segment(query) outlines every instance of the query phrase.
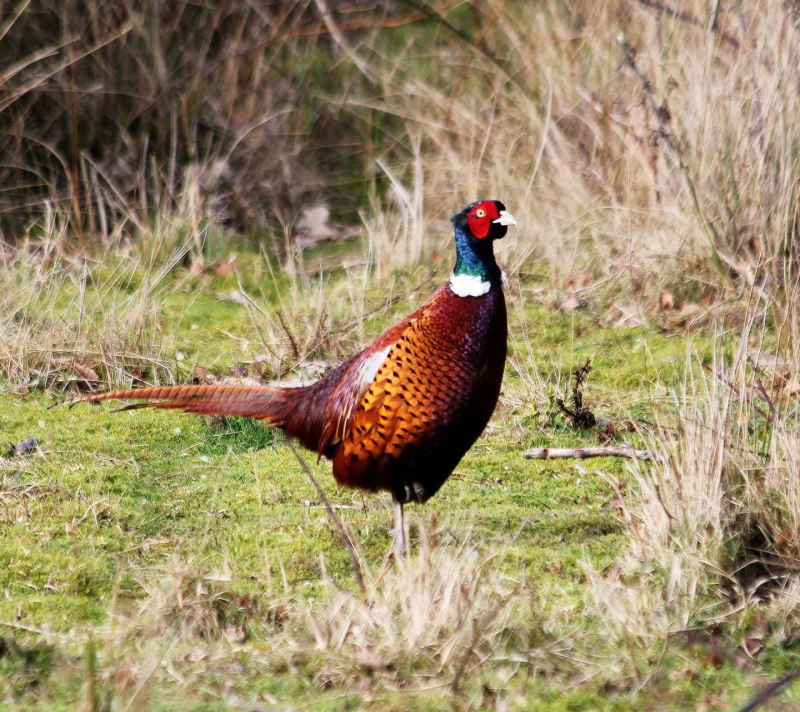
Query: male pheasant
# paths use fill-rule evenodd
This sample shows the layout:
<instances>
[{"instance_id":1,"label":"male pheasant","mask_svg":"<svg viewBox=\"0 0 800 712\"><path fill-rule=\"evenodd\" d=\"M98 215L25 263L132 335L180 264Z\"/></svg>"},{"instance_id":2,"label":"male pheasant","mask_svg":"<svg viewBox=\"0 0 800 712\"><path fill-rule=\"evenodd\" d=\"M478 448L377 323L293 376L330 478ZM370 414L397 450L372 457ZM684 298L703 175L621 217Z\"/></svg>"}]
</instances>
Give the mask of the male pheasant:
<instances>
[{"instance_id":1,"label":"male pheasant","mask_svg":"<svg viewBox=\"0 0 800 712\"><path fill-rule=\"evenodd\" d=\"M333 460L333 475L340 485L372 491L389 490L395 503L395 548L400 555L406 550L402 505L411 502L424 502L435 494L485 427L498 401L507 349L507 319L502 282L504 278L494 258L493 243L518 223L499 200L475 202L453 217L457 263L448 283L410 316L378 337L371 345L310 386L285 388L265 386L212 385L167 386L116 391L88 396L81 401L132 399L147 401L127 407L177 408L188 412L211 415L232 415L260 419L298 439L303 446Z\"/></svg>"}]
</instances>

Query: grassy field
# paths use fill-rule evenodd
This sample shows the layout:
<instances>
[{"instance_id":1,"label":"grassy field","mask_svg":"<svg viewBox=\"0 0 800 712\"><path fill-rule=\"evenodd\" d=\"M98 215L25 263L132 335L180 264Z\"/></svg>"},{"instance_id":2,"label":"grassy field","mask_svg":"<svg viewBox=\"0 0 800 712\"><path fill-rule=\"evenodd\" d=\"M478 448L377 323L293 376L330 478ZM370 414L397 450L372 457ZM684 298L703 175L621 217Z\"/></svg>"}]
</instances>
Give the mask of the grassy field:
<instances>
[{"instance_id":1,"label":"grassy field","mask_svg":"<svg viewBox=\"0 0 800 712\"><path fill-rule=\"evenodd\" d=\"M794 84L800 48L796 2L622 2L404 2L170 3L121 1L110 14L101 0L33 1L0 13L0 137L0 708L112 710L332 710L336 709L741 710L763 687L800 669L800 320L799 316L800 94ZM146 411L114 413L112 406L64 405L81 393L134 383L306 381L320 376L424 301L449 276L454 257L449 216L476 198L501 198L521 223L498 247L498 260L509 275L510 352L499 407L485 432L435 499L410 508L412 555L399 563L390 558L392 514L389 498L337 488L328 465L253 422ZM529 448L624 444L648 451L651 459L528 460ZM574 399L575 370L592 364L579 394L600 425L581 428L558 403ZM748 709L800 710L800 685L788 685ZM318 481L355 548L349 555L311 478ZM19 454L13 448L31 437L39 447Z\"/></svg>"},{"instance_id":2,"label":"grassy field","mask_svg":"<svg viewBox=\"0 0 800 712\"><path fill-rule=\"evenodd\" d=\"M689 619L660 620L641 585L657 593L661 562L631 557L628 518L647 516L624 501L643 475L615 458L585 461L527 461L522 455L528 447L598 445L599 431L573 428L554 401L571 393L572 370L591 358L593 367L584 390L585 406L617 426L616 440L647 446L655 418L677 423L676 401L694 364L713 361L714 338L651 326L608 326L600 309L559 310L534 276L511 286L511 353L501 405L486 433L436 499L411 513L414 555L398 566L389 559L391 512L388 497L369 497L335 487L327 463L305 456L355 543L367 583L363 593L355 585L351 563L300 464L281 436L244 420L210 423L197 416L150 412L112 413L109 407L60 406L59 389L2 395L0 425L8 443L37 437L39 452L2 461L2 587L3 695L9 707L69 708L94 696L93 708L357 708L369 703L379 708L506 707L541 709L730 709L760 683L788 668L791 648L772 644L757 660L742 651L743 639L765 637L762 618L747 607L724 613L725 626L707 622L725 607L717 591L696 592ZM164 362L181 352L189 364L236 364L260 338L245 306L227 300L233 277L198 278L178 268L158 285L165 300L159 314ZM408 296L402 285L422 281L421 275L402 274L397 295L371 289L364 295L366 340L426 296L420 289ZM257 275L258 255L242 255L242 273ZM347 275L329 278L322 291L336 295ZM609 588L622 585L641 600L627 603ZM124 300L128 294L102 289L103 300ZM68 370L52 376L67 381L81 375ZM275 290L289 287L280 275Z\"/></svg>"}]
</instances>

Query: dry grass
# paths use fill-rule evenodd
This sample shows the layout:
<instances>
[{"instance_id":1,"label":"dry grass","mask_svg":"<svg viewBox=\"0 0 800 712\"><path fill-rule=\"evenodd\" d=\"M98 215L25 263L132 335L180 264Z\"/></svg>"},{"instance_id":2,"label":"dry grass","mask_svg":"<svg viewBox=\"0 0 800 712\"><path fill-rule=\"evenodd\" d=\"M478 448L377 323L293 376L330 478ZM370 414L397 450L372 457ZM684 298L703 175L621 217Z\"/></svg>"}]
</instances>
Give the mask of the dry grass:
<instances>
[{"instance_id":1,"label":"dry grass","mask_svg":"<svg viewBox=\"0 0 800 712\"><path fill-rule=\"evenodd\" d=\"M412 672L419 677L433 676L449 681L456 689L464 676L502 654L504 639L510 637L518 620L519 601L514 582L500 577L491 559L475 550L469 537L448 544L446 531L430 532L422 530L417 554L372 573L364 597L337 590L331 581L327 601L308 610L308 628L313 631L316 648L324 653L331 671L338 668L345 677L354 663L387 675L399 685L402 677Z\"/></svg>"},{"instance_id":2,"label":"dry grass","mask_svg":"<svg viewBox=\"0 0 800 712\"><path fill-rule=\"evenodd\" d=\"M577 275L592 274L590 289L604 302L623 301L649 312L663 289L671 289L678 304L730 298L757 284L779 300L796 278L796 172L798 95L788 84L800 51L800 40L790 3L768 3L738 10L718 8L710 26L701 0L684 4L677 18L645 2L570 5L488 2L472 8L468 24L453 3L441 3L399 52L386 51L392 28L416 17L375 4L354 9L333 2L330 16L304 2L271 5L261 14L232 0L213 9L187 8L159 23L158 7L123 5L120 20L99 22L102 15L91 3L86 10L99 50L85 37L40 55L54 29L45 23L23 41L36 12L24 5L9 21L5 38L20 64L10 80L17 90L0 116L16 128L41 115L45 125L63 112L68 128L62 140L42 151L36 137L19 135L11 167L27 162L31 171L53 175L33 188L13 168L6 200L29 196L8 213L33 217L20 231L6 220L7 241L58 221L61 241L99 238L108 248L133 232L169 235L158 254L163 264L180 247L196 258L216 242L216 252L230 252L231 234L219 226L234 224L269 235L287 235L293 253L293 222L312 199L334 204L334 220L356 202L368 241L359 260L372 264L379 280L420 261L449 263L450 243L446 217L478 196L500 196L521 221L521 232L498 247L507 272L546 272L550 285L564 289ZM126 91L139 96L140 133L128 135L123 111L91 82L124 60ZM346 58L334 68L335 80L348 82L346 95L336 97L314 67L330 54ZM77 125L108 125L109 144L87 149ZM321 147L366 157L358 167L342 158L330 174ZM348 180L372 186L359 201L338 198ZM187 23L201 26L189 44L178 42ZM313 105L312 81L324 88L323 108ZM306 122L315 110L323 114L319 136ZM368 28L344 41L336 26ZM302 295L318 301L316 284L300 295L293 285L292 304ZM308 354L319 340L313 338L296 352ZM64 102L50 102L51 81ZM627 55L617 39L623 37L636 53ZM341 143L329 141L335 125ZM330 47L316 38L331 35Z\"/></svg>"},{"instance_id":3,"label":"dry grass","mask_svg":"<svg viewBox=\"0 0 800 712\"><path fill-rule=\"evenodd\" d=\"M268 3L257 9L237 0L228 0L212 7L189 3L121 2L111 12L103 2L22 2L5 15L0 35L6 67L1 76L6 90L0 106L0 128L4 132L2 179L6 189L0 203L3 238L14 243L29 219L41 217L50 203L71 220L70 241L85 243L112 237L119 223L135 212L134 226L147 225L154 214L171 211L180 201L183 174L195 173L202 209L240 227L278 220L289 225L298 210L297 202L328 184L323 163L332 159L324 149L323 136L314 134L313 123L346 136L350 128L311 95L317 55L326 53L316 42L325 28L305 2ZM303 103L309 112L294 110Z\"/></svg>"},{"instance_id":4,"label":"dry grass","mask_svg":"<svg viewBox=\"0 0 800 712\"><path fill-rule=\"evenodd\" d=\"M381 158L377 159L377 165L389 181L390 187L387 192L386 207L374 195L368 215L363 218L368 241L370 262L375 264L377 278L386 278L392 271L416 265L429 248L426 244L424 168L420 136L411 134L409 141L411 154L410 167L410 185L405 185L397 174Z\"/></svg>"},{"instance_id":5,"label":"dry grass","mask_svg":"<svg viewBox=\"0 0 800 712\"><path fill-rule=\"evenodd\" d=\"M693 355L689 357L688 379L676 397L678 423L663 423L651 433L651 447L658 458L651 464L633 463L628 468L633 479L621 505L631 546L608 572L588 571L593 612L606 631L612 650L622 651L615 662L630 673L643 679L652 673L652 663L671 643L683 641L693 631L707 632L726 621L734 631L746 623L746 612L758 607L777 615L789 629L796 624L794 616L800 572L797 546L800 431L796 398L800 363L787 351L773 352L764 347L763 312L751 315L730 355L721 338L711 363L702 368ZM641 655L628 655L633 648Z\"/></svg>"},{"instance_id":6,"label":"dry grass","mask_svg":"<svg viewBox=\"0 0 800 712\"><path fill-rule=\"evenodd\" d=\"M59 228L53 223L41 239L30 241L7 257L0 273L0 370L6 383L21 389L54 387L76 379L87 387L96 387L100 380L113 383L128 382L136 378L130 370L134 369L156 380L170 379L174 369L163 353L162 342L165 338L156 328L165 293L163 279L182 258L180 251L161 265L148 264L136 253L116 254L109 260L105 258L86 260L65 255L61 248Z\"/></svg>"},{"instance_id":7,"label":"dry grass","mask_svg":"<svg viewBox=\"0 0 800 712\"><path fill-rule=\"evenodd\" d=\"M424 25L410 25L402 51L387 51L396 30L419 15L377 4L355 8L332 2L329 15L305 2L269 5L262 13L232 0L212 9L187 7L170 18L166 9L122 3L119 18L105 18L90 2L85 14L92 32L59 48L52 44L58 16L25 35L38 15L25 5L10 20L4 40L18 60L10 98L0 115L16 131L6 199L32 194L33 206L51 204L76 233L116 241L120 226L146 227L155 215L178 211L193 191L189 231L208 218L281 234L313 198L333 204L336 217L355 203L361 211L378 275L449 251L444 219L465 203L484 195L503 197L523 224L522 238L503 243L503 258L511 274L533 259L546 262L552 284L559 284L587 269L647 305L664 286L675 289L680 300L760 283L779 291L796 273L795 225L798 94L790 85L800 46L792 4L765 2L747 9L717 7L709 25L704 1L684 3L677 18L645 2L558 4L489 2L471 7L469 21L456 2L439 3ZM96 76L125 83L126 93L139 97L137 133L131 133L124 109L92 84ZM52 123L63 113L68 130L53 146L18 130L33 116ZM108 128L109 139L103 146L78 131L81 124ZM374 186L371 205L361 187L342 198L347 183ZM330 74L317 73L315 66L342 55ZM45 180L23 181L22 162ZM336 26L362 29L345 40ZM24 215L27 206L8 204L9 213ZM311 83L318 81L324 100L317 103ZM347 88L342 96L330 92L337 80ZM619 37L636 50L626 59ZM367 160L356 167L347 154Z\"/></svg>"},{"instance_id":8,"label":"dry grass","mask_svg":"<svg viewBox=\"0 0 800 712\"><path fill-rule=\"evenodd\" d=\"M282 580L254 597L232 594L226 588L232 578L224 571L206 571L200 561L180 561L139 575L146 596L132 607L123 600L116 601L109 622L91 633L98 649L98 685L123 705L147 705L148 691L158 677L169 676L180 686L191 687L211 674L242 666L271 671L301 669L323 688L347 689L355 686L364 694L397 690L429 692L438 689L457 691L475 678L489 679L503 670L508 680L521 665L549 666L547 650L531 648L522 659L516 647L527 626L528 605L521 599L521 584L500 573L497 560L506 554L500 550L489 556L478 551L470 535L455 537L449 525L432 531L421 530L418 552L397 564L379 562L367 568L368 588L362 595L350 592L326 575L324 562L322 591L311 601ZM513 655L508 652L509 641L516 641ZM232 690L228 704L236 698Z\"/></svg>"},{"instance_id":9,"label":"dry grass","mask_svg":"<svg viewBox=\"0 0 800 712\"><path fill-rule=\"evenodd\" d=\"M739 11L719 9L716 31L674 18L638 2L572 5L483 3L478 13L479 37L509 69L513 82L465 44L460 52L412 50L387 68L393 87L403 84L402 109L391 95L377 106L405 122L410 136L422 136L425 170L426 217L442 219L454 208L481 194L503 197L523 225L521 238L502 245L503 258L513 274L531 257L547 264L551 281L560 285L577 272L588 269L651 306L659 288L673 287L681 298L767 281L770 288L791 283L796 268L793 241L796 205L796 166L798 93L785 85L800 47L792 10L785 3L768 3ZM640 78L623 62L624 52L615 39L621 35L636 48L635 63ZM705 3L693 2L680 6L689 16L705 18ZM436 77L415 72L413 61L437 63ZM722 32L735 36L735 44L720 38ZM660 109L648 104L645 86ZM413 154L414 142L407 140L404 148Z\"/></svg>"}]
</instances>

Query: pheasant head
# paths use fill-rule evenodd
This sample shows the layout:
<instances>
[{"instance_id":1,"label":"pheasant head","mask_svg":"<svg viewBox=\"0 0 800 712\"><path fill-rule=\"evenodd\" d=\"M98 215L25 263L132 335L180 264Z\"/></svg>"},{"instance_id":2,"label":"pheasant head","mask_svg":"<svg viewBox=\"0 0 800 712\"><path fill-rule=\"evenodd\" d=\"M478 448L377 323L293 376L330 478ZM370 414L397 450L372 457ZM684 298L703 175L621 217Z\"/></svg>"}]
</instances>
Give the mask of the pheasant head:
<instances>
[{"instance_id":1,"label":"pheasant head","mask_svg":"<svg viewBox=\"0 0 800 712\"><path fill-rule=\"evenodd\" d=\"M506 210L504 204L497 200L483 200L471 204L450 219L454 225L456 252L456 266L450 280L450 289L459 296L480 296L488 292L492 285L502 281L502 273L495 260L493 249L493 242L505 236L509 226L518 224L512 214Z\"/></svg>"}]
</instances>

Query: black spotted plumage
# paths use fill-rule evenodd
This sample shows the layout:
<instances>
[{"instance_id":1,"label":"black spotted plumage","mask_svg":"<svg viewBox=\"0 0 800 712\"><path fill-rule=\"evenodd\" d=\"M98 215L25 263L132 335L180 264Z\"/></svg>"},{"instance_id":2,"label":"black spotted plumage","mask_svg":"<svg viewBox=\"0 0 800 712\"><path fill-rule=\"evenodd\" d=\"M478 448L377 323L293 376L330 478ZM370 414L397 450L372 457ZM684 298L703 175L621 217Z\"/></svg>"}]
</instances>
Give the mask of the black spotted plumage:
<instances>
[{"instance_id":1,"label":"black spotted plumage","mask_svg":"<svg viewBox=\"0 0 800 712\"><path fill-rule=\"evenodd\" d=\"M359 403L354 416L352 427L333 457L333 475L342 484L371 490L386 489L400 502L427 500L439 489L457 463L482 431L495 408L500 389L506 353L506 310L500 285L496 285L485 295L475 298L459 298L447 286L435 294L429 302L403 322L400 335L391 334L393 346Z\"/></svg>"}]
</instances>

